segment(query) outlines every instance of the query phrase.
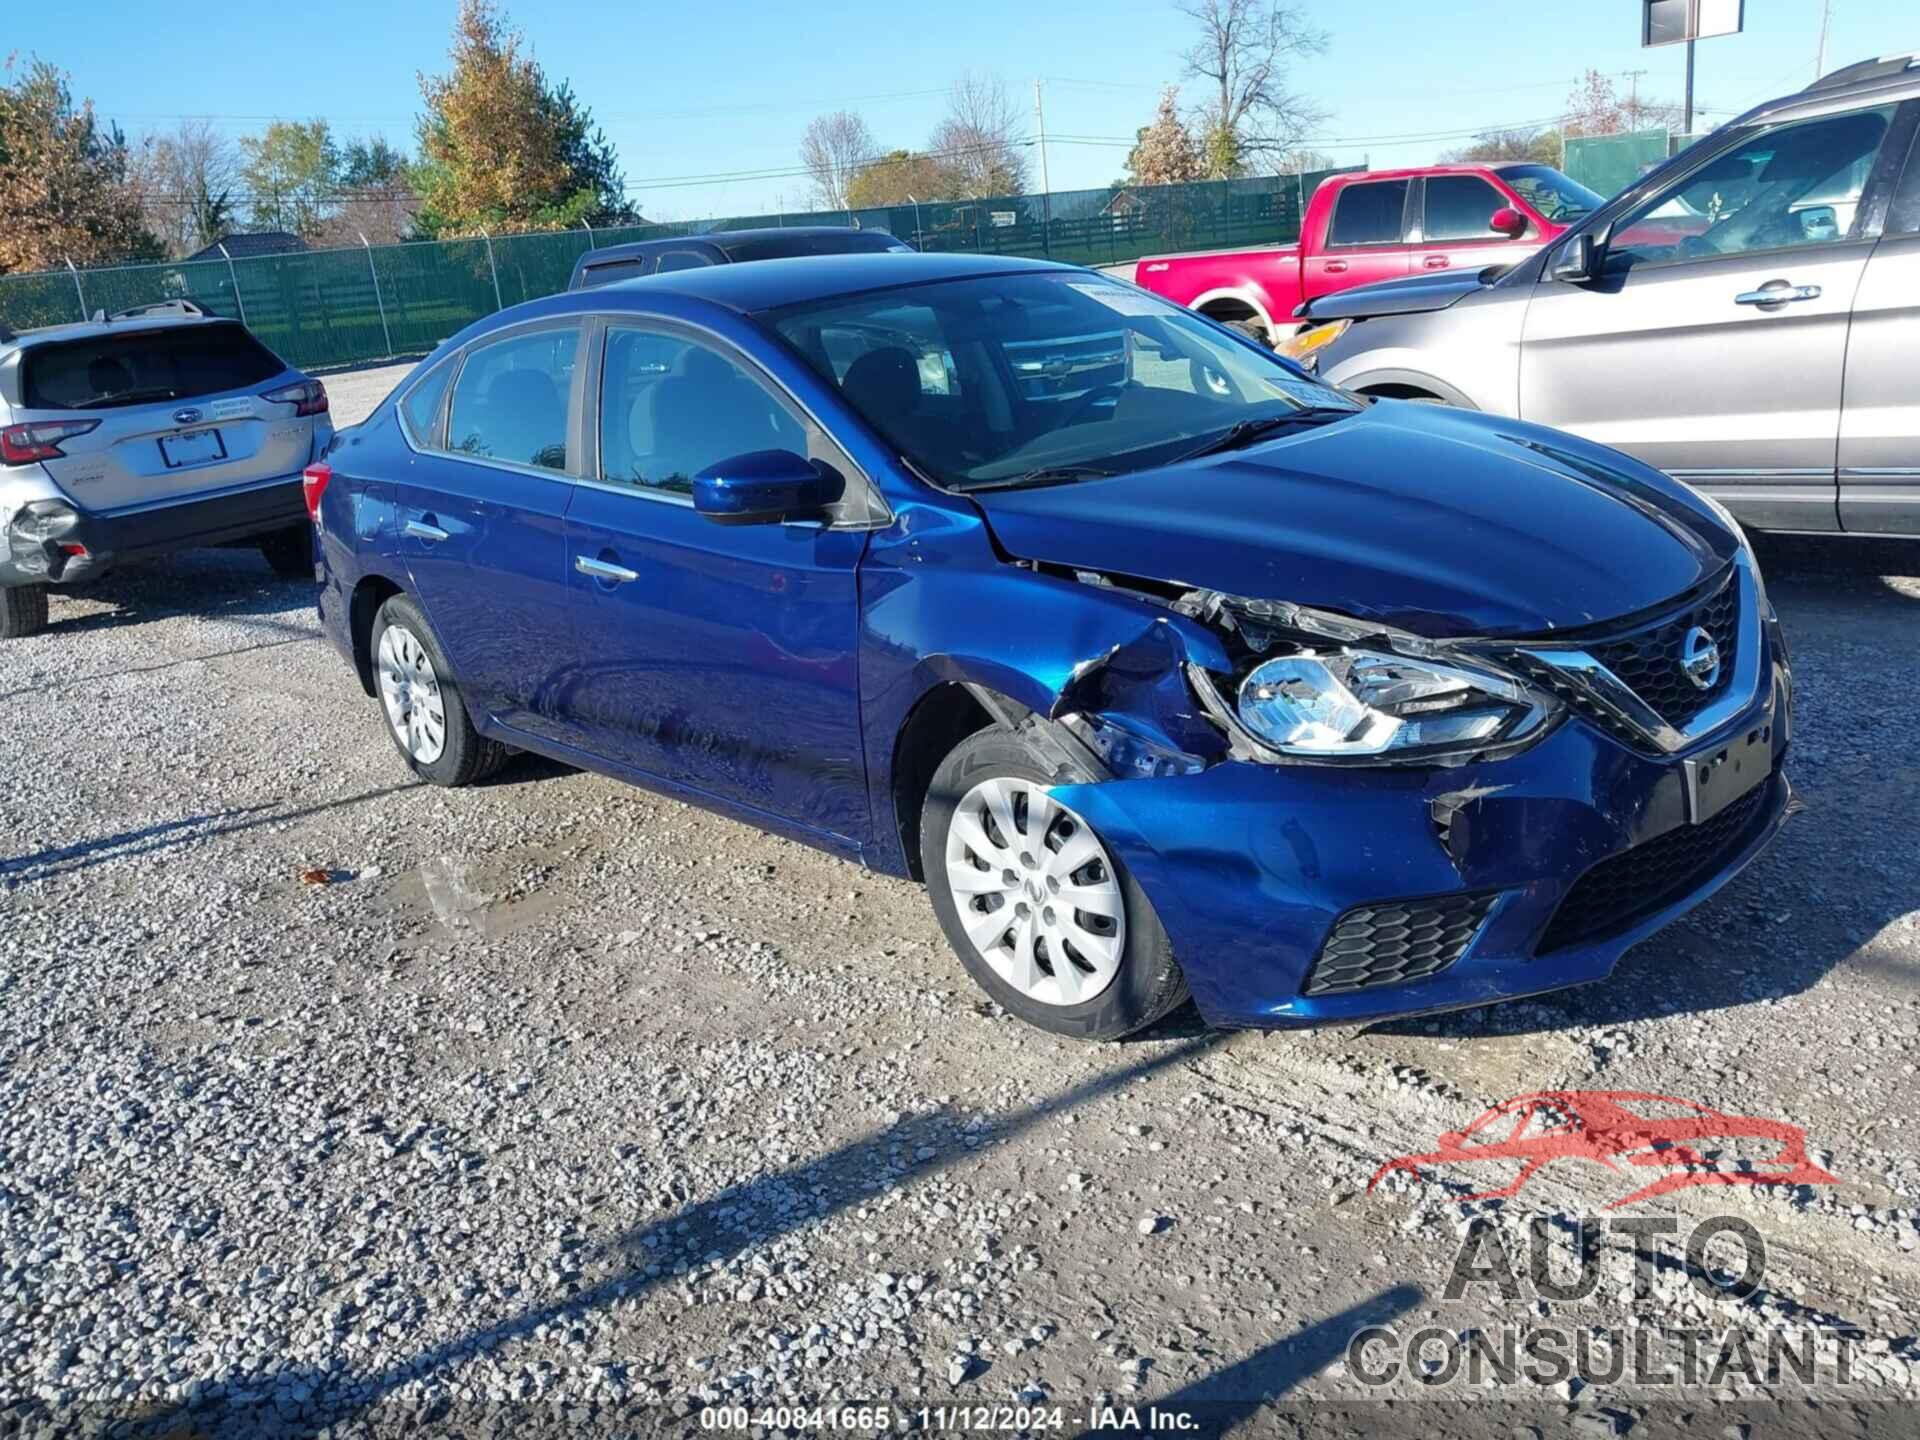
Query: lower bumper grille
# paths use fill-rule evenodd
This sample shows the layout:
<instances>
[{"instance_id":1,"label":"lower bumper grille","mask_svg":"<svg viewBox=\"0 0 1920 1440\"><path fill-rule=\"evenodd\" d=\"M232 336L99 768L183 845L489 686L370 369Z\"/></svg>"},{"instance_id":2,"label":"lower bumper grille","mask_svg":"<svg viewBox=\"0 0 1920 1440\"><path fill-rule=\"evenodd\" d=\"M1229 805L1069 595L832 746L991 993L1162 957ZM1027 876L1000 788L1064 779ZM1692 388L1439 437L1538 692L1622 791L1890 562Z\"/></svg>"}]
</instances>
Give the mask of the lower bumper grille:
<instances>
[{"instance_id":1,"label":"lower bumper grille","mask_svg":"<svg viewBox=\"0 0 1920 1440\"><path fill-rule=\"evenodd\" d=\"M1446 896L1383 903L1353 908L1340 916L1311 967L1303 991L1308 996L1333 995L1425 978L1446 969L1463 954L1487 917L1496 894Z\"/></svg>"},{"instance_id":2,"label":"lower bumper grille","mask_svg":"<svg viewBox=\"0 0 1920 1440\"><path fill-rule=\"evenodd\" d=\"M1587 870L1567 893L1544 934L1536 953L1543 954L1612 934L1679 899L1693 889L1747 841L1777 782L1771 778L1703 824L1680 826L1599 863Z\"/></svg>"}]
</instances>

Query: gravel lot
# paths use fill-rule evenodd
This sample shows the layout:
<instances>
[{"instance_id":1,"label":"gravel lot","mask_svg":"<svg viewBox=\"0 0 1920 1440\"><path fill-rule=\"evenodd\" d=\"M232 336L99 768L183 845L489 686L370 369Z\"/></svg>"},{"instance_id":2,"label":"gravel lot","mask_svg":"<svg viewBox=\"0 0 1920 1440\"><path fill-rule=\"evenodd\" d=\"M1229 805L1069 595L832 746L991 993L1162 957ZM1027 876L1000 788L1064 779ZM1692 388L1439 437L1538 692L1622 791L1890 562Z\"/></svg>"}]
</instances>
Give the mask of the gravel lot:
<instances>
[{"instance_id":1,"label":"gravel lot","mask_svg":"<svg viewBox=\"0 0 1920 1440\"><path fill-rule=\"evenodd\" d=\"M1352 1423L1451 1436L1567 1422L1588 1436L1741 1413L1715 1402L1764 1393L1731 1380L1681 1391L1569 1384L1369 1390L1344 1362L1348 1336L1370 1317L1459 1335L1505 1322L1623 1329L1635 1312L1627 1240L1606 1240L1606 1280L1585 1300L1445 1292L1459 1237L1484 1224L1521 1257L1536 1215L1564 1261L1573 1223L1641 1184L1587 1163L1550 1166L1519 1199L1462 1205L1465 1186L1367 1178L1508 1097L1543 1089L1647 1090L1801 1125L1838 1186L1689 1188L1633 1214L1744 1217L1769 1247L1764 1286L1739 1301L1669 1260L1642 1311L1670 1323L1861 1331L1851 1391L1792 1422L1830 1434L1892 1432L1917 1395L1920 1052L1920 732L1914 713L1920 549L1773 544L1762 555L1795 650L1801 701L1792 772L1806 807L1767 856L1714 902L1630 955L1610 984L1531 1002L1364 1030L1207 1034L1188 1010L1135 1042L1086 1048L1028 1030L985 1003L948 952L919 890L618 783L525 757L488 786L451 794L413 784L352 677L318 634L306 586L281 583L248 551L192 553L54 600L52 629L0 654L0 1403L38 1400L54 1415L180 1417L242 1434L437 1418L512 1427L516 1400L602 1417L639 1405L689 1431L712 1400L1048 1401L1081 1418L1093 1397L1205 1406L1224 1425L1264 1395L1327 1406L1397 1396ZM379 400L399 370L328 378L343 424Z\"/></svg>"}]
</instances>

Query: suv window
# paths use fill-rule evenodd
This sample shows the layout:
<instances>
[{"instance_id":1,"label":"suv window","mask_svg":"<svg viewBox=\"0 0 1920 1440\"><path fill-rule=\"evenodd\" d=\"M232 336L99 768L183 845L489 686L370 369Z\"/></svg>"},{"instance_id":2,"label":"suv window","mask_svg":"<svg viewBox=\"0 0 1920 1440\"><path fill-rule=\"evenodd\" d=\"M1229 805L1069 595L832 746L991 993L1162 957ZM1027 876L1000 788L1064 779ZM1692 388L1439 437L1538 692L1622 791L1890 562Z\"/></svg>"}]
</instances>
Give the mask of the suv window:
<instances>
[{"instance_id":1,"label":"suv window","mask_svg":"<svg viewBox=\"0 0 1920 1440\"><path fill-rule=\"evenodd\" d=\"M1852 236L1867 181L1896 110L1887 106L1762 129L1672 184L1617 223L1607 254L1608 270L1843 242Z\"/></svg>"},{"instance_id":2,"label":"suv window","mask_svg":"<svg viewBox=\"0 0 1920 1440\"><path fill-rule=\"evenodd\" d=\"M603 481L678 494L691 493L693 475L719 462L747 452L775 449L808 454L807 427L784 400L773 394L757 377L725 355L680 335L617 324L608 329L603 369L600 450Z\"/></svg>"},{"instance_id":3,"label":"suv window","mask_svg":"<svg viewBox=\"0 0 1920 1440\"><path fill-rule=\"evenodd\" d=\"M523 332L470 350L454 387L445 448L461 454L560 471L568 470L569 401L579 341L577 325Z\"/></svg>"},{"instance_id":4,"label":"suv window","mask_svg":"<svg viewBox=\"0 0 1920 1440\"><path fill-rule=\"evenodd\" d=\"M708 255L696 250L669 250L661 253L655 273L664 273L707 266L714 263Z\"/></svg>"},{"instance_id":5,"label":"suv window","mask_svg":"<svg viewBox=\"0 0 1920 1440\"><path fill-rule=\"evenodd\" d=\"M255 386L284 373L286 366L236 322L218 322L123 334L111 333L73 340L30 345L22 354L22 403L26 409L100 409L197 397Z\"/></svg>"},{"instance_id":6,"label":"suv window","mask_svg":"<svg viewBox=\"0 0 1920 1440\"><path fill-rule=\"evenodd\" d=\"M579 289L590 288L636 278L647 273L648 261L647 256L637 256L588 266L582 270Z\"/></svg>"},{"instance_id":7,"label":"suv window","mask_svg":"<svg viewBox=\"0 0 1920 1440\"><path fill-rule=\"evenodd\" d=\"M1399 243L1403 237L1403 219L1410 181L1401 180L1353 184L1344 188L1336 199L1328 243L1337 246Z\"/></svg>"},{"instance_id":8,"label":"suv window","mask_svg":"<svg viewBox=\"0 0 1920 1440\"><path fill-rule=\"evenodd\" d=\"M1507 204L1505 197L1494 187L1478 177L1463 175L1430 176L1426 182L1424 236L1428 241L1499 238L1489 223L1493 214Z\"/></svg>"}]
</instances>

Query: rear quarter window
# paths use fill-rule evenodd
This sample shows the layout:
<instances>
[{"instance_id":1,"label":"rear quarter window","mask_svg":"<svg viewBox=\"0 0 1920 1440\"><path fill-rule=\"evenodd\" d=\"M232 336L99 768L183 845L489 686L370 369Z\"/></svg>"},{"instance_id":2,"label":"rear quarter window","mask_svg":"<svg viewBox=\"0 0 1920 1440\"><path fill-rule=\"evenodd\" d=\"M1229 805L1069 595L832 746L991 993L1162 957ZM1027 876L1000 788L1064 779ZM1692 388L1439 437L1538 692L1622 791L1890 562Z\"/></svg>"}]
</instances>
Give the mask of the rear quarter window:
<instances>
[{"instance_id":1,"label":"rear quarter window","mask_svg":"<svg viewBox=\"0 0 1920 1440\"><path fill-rule=\"evenodd\" d=\"M280 375L287 367L237 323L218 323L169 327L156 331L116 333L31 346L22 356L22 404L29 409L102 409L191 398L251 387Z\"/></svg>"}]
</instances>

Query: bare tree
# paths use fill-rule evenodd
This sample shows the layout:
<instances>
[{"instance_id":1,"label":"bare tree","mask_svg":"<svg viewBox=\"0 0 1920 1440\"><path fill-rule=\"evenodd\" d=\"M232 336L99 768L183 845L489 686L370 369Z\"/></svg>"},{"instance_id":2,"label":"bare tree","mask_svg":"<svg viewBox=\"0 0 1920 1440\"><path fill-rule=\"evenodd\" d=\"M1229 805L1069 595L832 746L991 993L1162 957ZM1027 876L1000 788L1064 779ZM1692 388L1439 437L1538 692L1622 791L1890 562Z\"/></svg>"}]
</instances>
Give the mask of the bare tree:
<instances>
[{"instance_id":1,"label":"bare tree","mask_svg":"<svg viewBox=\"0 0 1920 1440\"><path fill-rule=\"evenodd\" d=\"M1023 112L1010 98L998 76L970 73L962 75L950 90L948 113L931 135L929 149L952 178L951 189L960 196L974 198L1021 193L1028 187L1028 162L1024 153Z\"/></svg>"},{"instance_id":2,"label":"bare tree","mask_svg":"<svg viewBox=\"0 0 1920 1440\"><path fill-rule=\"evenodd\" d=\"M853 178L875 155L878 148L864 120L855 112L837 111L817 117L807 126L801 141L800 158L812 180L820 206L825 209L843 209L848 207L848 191Z\"/></svg>"},{"instance_id":3,"label":"bare tree","mask_svg":"<svg viewBox=\"0 0 1920 1440\"><path fill-rule=\"evenodd\" d=\"M217 242L235 225L237 218L233 197L240 186L240 161L236 146L205 120L185 120L171 133L147 136L133 159L135 178L148 230L161 239L171 257L179 257Z\"/></svg>"},{"instance_id":4,"label":"bare tree","mask_svg":"<svg viewBox=\"0 0 1920 1440\"><path fill-rule=\"evenodd\" d=\"M1297 59L1324 51L1327 35L1309 24L1300 8L1283 0L1177 0L1176 8L1199 26L1200 37L1184 56L1187 76L1208 82L1211 93L1201 112L1208 172L1221 178L1267 167L1326 119L1326 112L1289 87L1289 65Z\"/></svg>"}]
</instances>

